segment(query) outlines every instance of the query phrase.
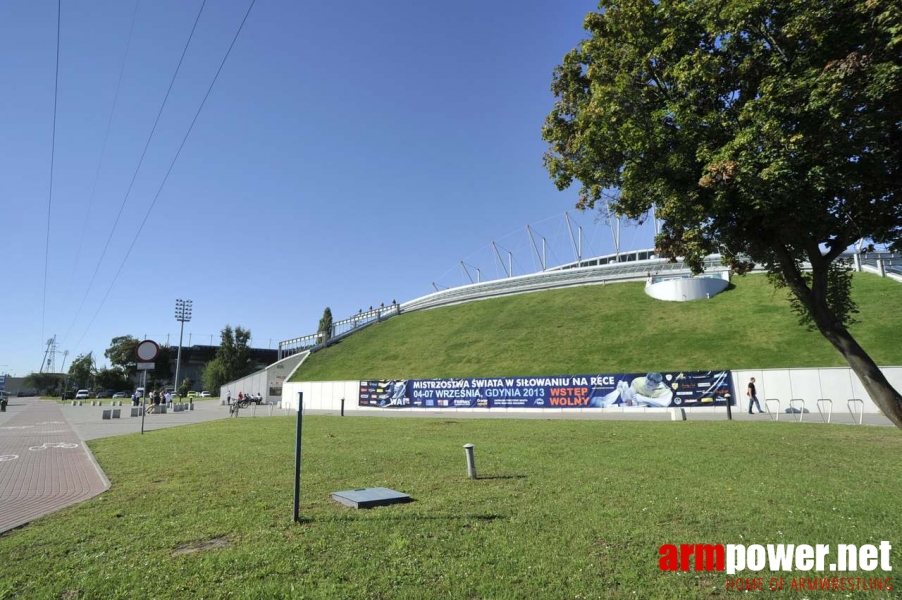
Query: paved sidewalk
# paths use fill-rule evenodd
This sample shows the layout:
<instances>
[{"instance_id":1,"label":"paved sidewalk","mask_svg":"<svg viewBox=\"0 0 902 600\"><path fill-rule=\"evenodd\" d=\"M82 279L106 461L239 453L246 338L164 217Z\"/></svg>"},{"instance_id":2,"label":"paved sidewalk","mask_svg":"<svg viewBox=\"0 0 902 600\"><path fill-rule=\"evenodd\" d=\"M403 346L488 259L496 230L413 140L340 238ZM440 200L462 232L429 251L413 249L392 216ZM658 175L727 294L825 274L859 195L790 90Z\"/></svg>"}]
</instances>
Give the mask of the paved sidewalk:
<instances>
[{"instance_id":1,"label":"paved sidewalk","mask_svg":"<svg viewBox=\"0 0 902 600\"><path fill-rule=\"evenodd\" d=\"M83 441L115 436L139 433L141 429L141 417L131 417L131 403L123 401L123 406L117 407L122 411L119 419L102 420L102 411L112 409L108 400L104 406L92 406L86 405L78 406L62 405L62 412ZM218 400L205 400L194 403L196 409L176 412L170 407L165 414L146 414L144 421L144 433L184 425L193 424L229 418L229 407L220 405ZM257 416L269 416L268 406L262 406L255 409L242 409L239 416L243 418L250 417L253 413ZM273 416L279 415L286 412L275 410Z\"/></svg>"},{"instance_id":2,"label":"paved sidewalk","mask_svg":"<svg viewBox=\"0 0 902 600\"><path fill-rule=\"evenodd\" d=\"M39 517L85 500L105 491L111 485L88 449L70 425L55 402L29 398L16 398L5 417L0 423L0 512L0 533L22 525Z\"/></svg>"}]
</instances>

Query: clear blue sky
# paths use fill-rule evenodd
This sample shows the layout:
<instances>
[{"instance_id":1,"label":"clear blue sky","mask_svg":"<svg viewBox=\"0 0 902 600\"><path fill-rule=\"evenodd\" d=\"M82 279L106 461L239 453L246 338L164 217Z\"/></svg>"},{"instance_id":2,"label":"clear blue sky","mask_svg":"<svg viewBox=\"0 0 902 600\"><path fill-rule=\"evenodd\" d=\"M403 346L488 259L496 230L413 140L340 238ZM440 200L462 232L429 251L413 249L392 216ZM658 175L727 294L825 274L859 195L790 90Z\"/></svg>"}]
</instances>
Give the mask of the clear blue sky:
<instances>
[{"instance_id":1,"label":"clear blue sky","mask_svg":"<svg viewBox=\"0 0 902 600\"><path fill-rule=\"evenodd\" d=\"M250 1L210 0L206 5L172 93L103 262L98 263L201 0L144 0L140 3L103 161L101 153L135 5L133 1L63 2L55 156L45 314L42 324L56 41L56 1L0 3L0 215L4 286L0 298L0 370L22 376L39 368L46 339L57 333L60 349L74 355L93 350L100 366L111 337L128 334L164 341L179 330L172 311L177 296L194 300L194 319L185 326L194 343L218 343L218 332L226 323L252 329L255 347L314 331L325 305L339 318L380 302L405 301L432 291L431 283L462 284L458 263L463 258L493 277L498 271L486 246L493 239L515 253L518 274L533 268L524 234L502 237L531 223L552 242L559 260L574 260L559 215L573 207L576 191L557 192L542 165L541 125L553 102L549 87L553 68L583 36L582 18L596 6L591 0L462 2L309 2L258 0L140 237L139 226ZM610 252L612 244L590 214L579 215L594 253ZM647 246L651 236L626 231L623 246ZM137 243L114 285L113 278L136 235ZM96 268L96 282L84 296Z\"/></svg>"}]
</instances>

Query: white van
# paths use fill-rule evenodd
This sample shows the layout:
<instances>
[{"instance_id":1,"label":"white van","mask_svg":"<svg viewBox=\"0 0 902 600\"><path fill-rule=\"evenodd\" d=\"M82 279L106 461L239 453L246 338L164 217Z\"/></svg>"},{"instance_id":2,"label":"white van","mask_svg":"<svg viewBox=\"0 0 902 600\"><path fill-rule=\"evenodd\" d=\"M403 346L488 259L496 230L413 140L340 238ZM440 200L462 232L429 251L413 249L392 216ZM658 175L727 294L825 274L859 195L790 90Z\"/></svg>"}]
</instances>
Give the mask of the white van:
<instances>
[{"instance_id":1,"label":"white van","mask_svg":"<svg viewBox=\"0 0 902 600\"><path fill-rule=\"evenodd\" d=\"M76 392L75 399L89 399L90 395L89 391L85 389L81 389Z\"/></svg>"}]
</instances>

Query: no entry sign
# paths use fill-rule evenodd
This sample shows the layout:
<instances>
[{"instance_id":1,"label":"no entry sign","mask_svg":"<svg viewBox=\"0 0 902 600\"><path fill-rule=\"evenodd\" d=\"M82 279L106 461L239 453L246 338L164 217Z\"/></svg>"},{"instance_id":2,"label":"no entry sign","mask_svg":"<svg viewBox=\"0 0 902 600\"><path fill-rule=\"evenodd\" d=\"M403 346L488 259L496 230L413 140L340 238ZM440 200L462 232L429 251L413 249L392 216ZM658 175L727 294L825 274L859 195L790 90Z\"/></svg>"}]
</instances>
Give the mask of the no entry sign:
<instances>
[{"instance_id":1,"label":"no entry sign","mask_svg":"<svg viewBox=\"0 0 902 600\"><path fill-rule=\"evenodd\" d=\"M146 340L139 343L136 347L136 356L139 363L152 363L156 358L159 351L159 346L154 341Z\"/></svg>"}]
</instances>

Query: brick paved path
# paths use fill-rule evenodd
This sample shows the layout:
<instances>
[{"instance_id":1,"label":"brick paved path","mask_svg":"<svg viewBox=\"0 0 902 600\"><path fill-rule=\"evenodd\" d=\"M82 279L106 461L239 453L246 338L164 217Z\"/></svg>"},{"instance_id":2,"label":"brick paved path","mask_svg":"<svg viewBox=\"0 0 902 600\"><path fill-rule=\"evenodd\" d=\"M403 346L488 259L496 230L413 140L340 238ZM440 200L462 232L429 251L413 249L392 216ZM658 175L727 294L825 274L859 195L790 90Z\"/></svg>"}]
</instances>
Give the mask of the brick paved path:
<instances>
[{"instance_id":1,"label":"brick paved path","mask_svg":"<svg viewBox=\"0 0 902 600\"><path fill-rule=\"evenodd\" d=\"M16 398L16 404L25 403L11 417L0 422L0 533L94 496L109 488L109 483L87 448L71 427L56 402Z\"/></svg>"}]
</instances>

